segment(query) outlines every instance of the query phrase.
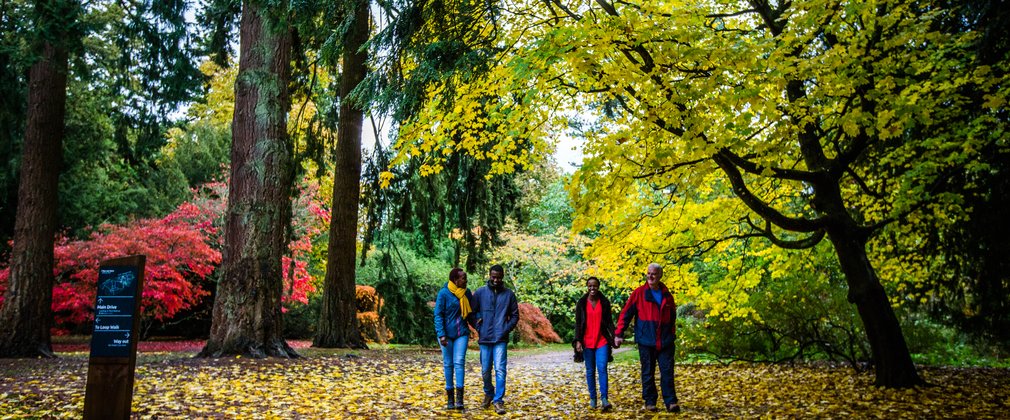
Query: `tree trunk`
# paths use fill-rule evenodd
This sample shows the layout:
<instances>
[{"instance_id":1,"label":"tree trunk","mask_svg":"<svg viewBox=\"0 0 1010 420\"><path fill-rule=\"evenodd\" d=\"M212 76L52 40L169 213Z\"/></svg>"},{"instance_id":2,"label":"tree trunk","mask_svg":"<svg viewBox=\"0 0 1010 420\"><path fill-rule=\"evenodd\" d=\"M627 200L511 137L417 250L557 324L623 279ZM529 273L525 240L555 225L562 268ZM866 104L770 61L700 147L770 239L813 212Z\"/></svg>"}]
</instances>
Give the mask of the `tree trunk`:
<instances>
[{"instance_id":1,"label":"tree trunk","mask_svg":"<svg viewBox=\"0 0 1010 420\"><path fill-rule=\"evenodd\" d=\"M283 290L282 258L286 245L284 241L291 217L290 188L291 155L286 124L289 101L287 90L290 76L291 37L286 18L279 21L271 11L262 9L256 1L245 0L243 4L239 73L236 82L235 112L233 117L230 180L222 272L215 299L210 337L199 357L216 357L228 354L244 354L256 357L298 357L283 338L281 295ZM286 10L282 4L276 10Z\"/></svg>"},{"instance_id":2,"label":"tree trunk","mask_svg":"<svg viewBox=\"0 0 1010 420\"><path fill-rule=\"evenodd\" d=\"M53 357L50 332L52 321L51 303L54 280L54 236L57 226L58 176L63 157L62 149L66 96L68 54L66 48L47 42L42 47L41 56L30 69L29 82L28 115L20 179L9 283L0 312L0 357Z\"/></svg>"},{"instance_id":3,"label":"tree trunk","mask_svg":"<svg viewBox=\"0 0 1010 420\"><path fill-rule=\"evenodd\" d=\"M913 363L898 320L865 250L865 240L861 239L854 229L837 229L828 231L828 238L834 246L849 288L848 300L856 306L864 326L873 355L876 379L875 385L894 388L903 388L924 384Z\"/></svg>"},{"instance_id":4,"label":"tree trunk","mask_svg":"<svg viewBox=\"0 0 1010 420\"><path fill-rule=\"evenodd\" d=\"M340 88L340 103L333 186L332 211L326 273L324 283L323 299L317 333L313 343L314 347L333 348L366 348L365 343L360 332L356 315L355 262L361 166L361 149L360 140L363 120L362 101L351 99L349 94L364 78L367 73L367 52L363 47L369 36L369 1L356 0L354 22L345 40Z\"/></svg>"}]
</instances>

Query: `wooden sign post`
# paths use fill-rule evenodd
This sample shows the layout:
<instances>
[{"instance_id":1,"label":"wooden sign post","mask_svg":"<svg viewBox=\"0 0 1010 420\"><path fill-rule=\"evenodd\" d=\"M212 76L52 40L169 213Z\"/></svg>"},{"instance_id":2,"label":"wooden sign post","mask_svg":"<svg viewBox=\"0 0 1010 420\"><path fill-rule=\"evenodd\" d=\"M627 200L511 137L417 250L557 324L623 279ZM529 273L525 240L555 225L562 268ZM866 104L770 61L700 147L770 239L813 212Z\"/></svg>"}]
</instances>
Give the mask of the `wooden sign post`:
<instances>
[{"instance_id":1,"label":"wooden sign post","mask_svg":"<svg viewBox=\"0 0 1010 420\"><path fill-rule=\"evenodd\" d=\"M84 412L84 419L130 419L138 337L139 315L146 257L143 254L104 261L100 266L96 297L94 329L92 335L86 390Z\"/></svg>"}]
</instances>

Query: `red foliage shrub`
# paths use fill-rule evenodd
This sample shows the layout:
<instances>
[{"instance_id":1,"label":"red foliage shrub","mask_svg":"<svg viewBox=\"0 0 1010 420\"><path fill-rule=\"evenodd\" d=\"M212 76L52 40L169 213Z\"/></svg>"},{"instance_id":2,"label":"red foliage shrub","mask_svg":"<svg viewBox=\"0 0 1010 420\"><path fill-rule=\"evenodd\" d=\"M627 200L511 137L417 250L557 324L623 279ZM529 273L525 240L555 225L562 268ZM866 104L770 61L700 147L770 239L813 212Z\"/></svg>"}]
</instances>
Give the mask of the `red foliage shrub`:
<instances>
[{"instance_id":1,"label":"red foliage shrub","mask_svg":"<svg viewBox=\"0 0 1010 420\"><path fill-rule=\"evenodd\" d=\"M72 241L65 236L58 237L54 247L55 255L53 302L56 334L66 333L72 327L83 325L92 320L99 262L112 258L138 254L146 255L145 280L140 311L143 317L157 321L167 321L180 312L197 305L213 285L206 280L221 262L222 239L220 234L227 205L227 183L212 182L193 190L193 198L162 219L142 219L120 226L102 225L85 240ZM281 300L286 304L308 304L308 295L316 291L316 285L308 270L313 248L312 241L324 233L329 220L329 211L322 204L318 185L310 183L302 187L293 207L293 240L289 245L290 255L283 258L284 293ZM0 306L8 285L9 267L0 268Z\"/></svg>"},{"instance_id":2,"label":"red foliage shrub","mask_svg":"<svg viewBox=\"0 0 1010 420\"><path fill-rule=\"evenodd\" d=\"M369 342L382 343L387 343L393 336L392 332L387 328L377 312L361 312L357 313L357 317L359 324L359 329L364 339Z\"/></svg>"},{"instance_id":3,"label":"red foliage shrub","mask_svg":"<svg viewBox=\"0 0 1010 420\"><path fill-rule=\"evenodd\" d=\"M376 291L374 287L365 285L356 285L356 304L358 312L367 312L378 311L382 304L382 300Z\"/></svg>"},{"instance_id":4,"label":"red foliage shrub","mask_svg":"<svg viewBox=\"0 0 1010 420\"><path fill-rule=\"evenodd\" d=\"M520 341L531 344L561 343L562 341L558 334L555 332L551 323L544 315L540 309L529 303L519 303L519 321L515 330Z\"/></svg>"},{"instance_id":5,"label":"red foliage shrub","mask_svg":"<svg viewBox=\"0 0 1010 420\"><path fill-rule=\"evenodd\" d=\"M132 222L124 226L102 226L86 240L70 241L61 237L54 248L56 281L53 292L53 311L57 325L80 325L92 319L99 265L103 260L137 254L147 255L141 305L142 316L160 321L169 319L179 312L193 306L209 293L203 283L221 261L221 253L207 244L207 237L197 223L190 223L195 208L186 202L171 214L160 220L146 219Z\"/></svg>"},{"instance_id":6,"label":"red foliage shrub","mask_svg":"<svg viewBox=\"0 0 1010 420\"><path fill-rule=\"evenodd\" d=\"M373 287L364 285L356 285L356 301L357 317L359 324L359 329L364 339L370 342L385 343L392 339L393 335L386 326L378 312L381 308L383 301L379 295Z\"/></svg>"}]
</instances>

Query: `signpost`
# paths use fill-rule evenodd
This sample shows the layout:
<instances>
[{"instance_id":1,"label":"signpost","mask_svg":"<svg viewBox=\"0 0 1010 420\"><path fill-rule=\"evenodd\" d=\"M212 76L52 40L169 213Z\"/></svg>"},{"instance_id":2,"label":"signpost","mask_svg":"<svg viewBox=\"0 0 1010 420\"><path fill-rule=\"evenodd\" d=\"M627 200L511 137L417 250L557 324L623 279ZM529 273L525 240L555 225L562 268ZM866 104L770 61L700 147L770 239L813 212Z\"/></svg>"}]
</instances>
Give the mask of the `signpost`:
<instances>
[{"instance_id":1,"label":"signpost","mask_svg":"<svg viewBox=\"0 0 1010 420\"><path fill-rule=\"evenodd\" d=\"M84 419L126 419L130 418L138 336L136 332L139 325L139 312L146 256L136 255L104 261L100 266L96 297L94 330L92 334L84 412Z\"/></svg>"}]
</instances>

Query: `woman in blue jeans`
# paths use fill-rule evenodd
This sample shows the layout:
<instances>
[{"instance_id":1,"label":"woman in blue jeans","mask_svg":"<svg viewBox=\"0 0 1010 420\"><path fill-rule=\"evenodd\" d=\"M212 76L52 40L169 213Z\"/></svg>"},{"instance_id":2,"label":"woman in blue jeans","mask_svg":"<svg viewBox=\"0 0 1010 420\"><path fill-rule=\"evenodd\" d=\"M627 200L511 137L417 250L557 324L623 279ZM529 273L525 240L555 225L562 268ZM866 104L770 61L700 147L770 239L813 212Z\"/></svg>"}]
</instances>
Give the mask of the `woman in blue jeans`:
<instances>
[{"instance_id":1,"label":"woman in blue jeans","mask_svg":"<svg viewBox=\"0 0 1010 420\"><path fill-rule=\"evenodd\" d=\"M467 281L466 273L461 268L453 268L449 275L449 282L437 294L434 311L434 317L435 329L442 352L447 403L446 409L462 410L464 406L464 382L465 358L470 332L467 324L472 324L474 316L471 305L472 295L470 291L466 289Z\"/></svg>"},{"instance_id":2,"label":"woman in blue jeans","mask_svg":"<svg viewBox=\"0 0 1010 420\"><path fill-rule=\"evenodd\" d=\"M599 292L600 282L597 278L591 277L586 281L587 293L581 297L576 306L575 340L573 344L576 361L584 361L586 368L586 377L590 400L590 408L597 408L597 391L596 384L598 375L599 384L600 408L604 412L612 410L612 406L608 400L608 363L613 360L612 351L614 347L614 325L610 301Z\"/></svg>"}]
</instances>

